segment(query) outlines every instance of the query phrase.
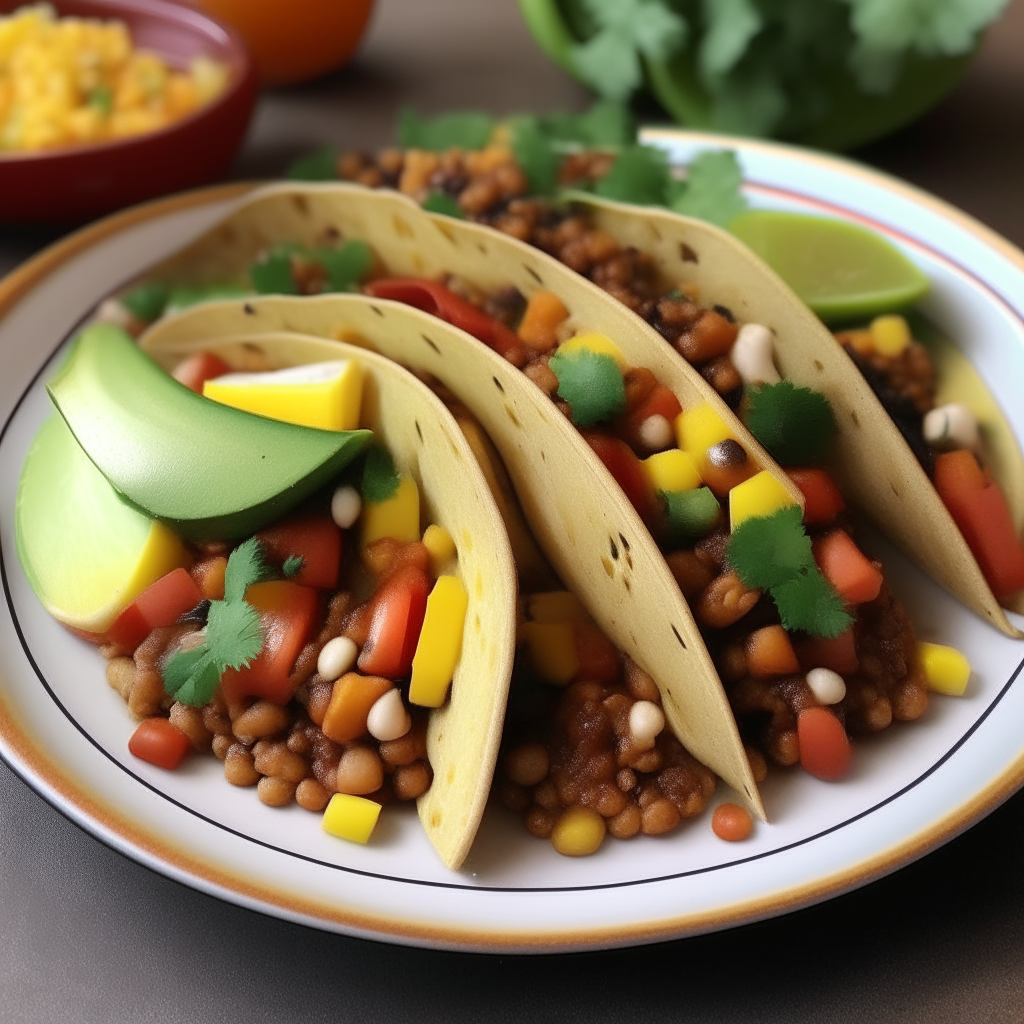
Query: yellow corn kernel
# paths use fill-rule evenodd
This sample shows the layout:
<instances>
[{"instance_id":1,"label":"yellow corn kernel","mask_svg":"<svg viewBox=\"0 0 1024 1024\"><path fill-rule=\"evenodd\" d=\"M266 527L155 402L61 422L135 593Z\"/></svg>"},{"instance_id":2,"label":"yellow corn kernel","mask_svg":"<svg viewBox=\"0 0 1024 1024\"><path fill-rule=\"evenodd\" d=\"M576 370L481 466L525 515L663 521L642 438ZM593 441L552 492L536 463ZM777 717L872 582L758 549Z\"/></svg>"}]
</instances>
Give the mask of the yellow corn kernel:
<instances>
[{"instance_id":1,"label":"yellow corn kernel","mask_svg":"<svg viewBox=\"0 0 1024 1024\"><path fill-rule=\"evenodd\" d=\"M872 321L869 327L872 342L875 349L879 354L892 357L897 356L909 345L912 339L908 323L903 316L892 314L877 317Z\"/></svg>"},{"instance_id":2,"label":"yellow corn kernel","mask_svg":"<svg viewBox=\"0 0 1024 1024\"><path fill-rule=\"evenodd\" d=\"M590 621L586 611L576 595L567 590L532 594L527 599L529 618L535 623L586 623Z\"/></svg>"},{"instance_id":3,"label":"yellow corn kernel","mask_svg":"<svg viewBox=\"0 0 1024 1024\"><path fill-rule=\"evenodd\" d=\"M546 682L565 685L572 680L579 668L573 624L568 622L543 623L539 622L526 622L520 628L520 636L527 644L531 663L538 676Z\"/></svg>"},{"instance_id":4,"label":"yellow corn kernel","mask_svg":"<svg viewBox=\"0 0 1024 1024\"><path fill-rule=\"evenodd\" d=\"M419 492L415 481L409 474L401 476L399 486L391 497L381 503L364 503L361 515L361 545L365 547L377 540L388 537L404 543L420 540L420 523Z\"/></svg>"},{"instance_id":5,"label":"yellow corn kernel","mask_svg":"<svg viewBox=\"0 0 1024 1024\"><path fill-rule=\"evenodd\" d=\"M564 811L555 823L551 836L551 841L556 851L565 856L587 856L597 851L604 839L606 832L606 823L598 811L582 806L573 806Z\"/></svg>"},{"instance_id":6,"label":"yellow corn kernel","mask_svg":"<svg viewBox=\"0 0 1024 1024\"><path fill-rule=\"evenodd\" d=\"M409 694L410 703L428 707L439 707L444 701L460 655L468 598L467 591L459 578L452 576L439 576L428 598L422 627L413 660Z\"/></svg>"},{"instance_id":7,"label":"yellow corn kernel","mask_svg":"<svg viewBox=\"0 0 1024 1024\"><path fill-rule=\"evenodd\" d=\"M677 448L657 453L642 461L643 468L652 486L655 491L678 492L694 489L701 485L701 478L690 456L685 452Z\"/></svg>"},{"instance_id":8,"label":"yellow corn kernel","mask_svg":"<svg viewBox=\"0 0 1024 1024\"><path fill-rule=\"evenodd\" d=\"M952 647L921 641L918 646L918 655L929 689L935 692L953 696L963 696L971 673L971 667L966 657L959 651Z\"/></svg>"},{"instance_id":9,"label":"yellow corn kernel","mask_svg":"<svg viewBox=\"0 0 1024 1024\"><path fill-rule=\"evenodd\" d=\"M782 508L795 504L793 500L778 480L769 471L763 470L729 490L729 499L731 530L735 530L746 518L768 516Z\"/></svg>"},{"instance_id":10,"label":"yellow corn kernel","mask_svg":"<svg viewBox=\"0 0 1024 1024\"><path fill-rule=\"evenodd\" d=\"M427 549L430 556L431 566L435 575L439 575L445 566L456 557L457 552L454 540L446 530L436 524L430 524L422 536L422 542Z\"/></svg>"},{"instance_id":11,"label":"yellow corn kernel","mask_svg":"<svg viewBox=\"0 0 1024 1024\"><path fill-rule=\"evenodd\" d=\"M558 351L566 353L582 349L609 355L614 359L622 373L629 369L629 365L619 348L605 335L594 332L588 332L571 338L558 347Z\"/></svg>"},{"instance_id":12,"label":"yellow corn kernel","mask_svg":"<svg viewBox=\"0 0 1024 1024\"><path fill-rule=\"evenodd\" d=\"M366 798L347 794L335 793L332 797L323 815L322 824L323 830L334 836L354 842L365 844L369 839L376 825L381 809L381 805Z\"/></svg>"},{"instance_id":13,"label":"yellow corn kernel","mask_svg":"<svg viewBox=\"0 0 1024 1024\"><path fill-rule=\"evenodd\" d=\"M728 438L733 438L733 432L709 404L703 404L681 412L676 418L674 425L679 448L686 453L699 472L702 465L708 448Z\"/></svg>"},{"instance_id":14,"label":"yellow corn kernel","mask_svg":"<svg viewBox=\"0 0 1024 1024\"><path fill-rule=\"evenodd\" d=\"M203 388L204 396L227 405L270 418L300 425L329 430L351 430L358 427L362 393L362 369L353 359L338 362L315 364L262 373L235 373L205 381Z\"/></svg>"}]
</instances>

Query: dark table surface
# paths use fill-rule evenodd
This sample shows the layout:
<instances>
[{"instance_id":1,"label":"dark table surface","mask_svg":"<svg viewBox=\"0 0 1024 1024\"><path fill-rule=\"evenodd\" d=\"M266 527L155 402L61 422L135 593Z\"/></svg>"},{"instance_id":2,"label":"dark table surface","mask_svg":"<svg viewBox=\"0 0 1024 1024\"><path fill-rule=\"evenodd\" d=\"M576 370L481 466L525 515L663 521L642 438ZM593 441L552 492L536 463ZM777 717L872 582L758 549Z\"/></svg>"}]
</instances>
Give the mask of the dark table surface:
<instances>
[{"instance_id":1,"label":"dark table surface","mask_svg":"<svg viewBox=\"0 0 1024 1024\"><path fill-rule=\"evenodd\" d=\"M0 763L0 1022L127 1022L238 1021L417 1020L424 1022L638 1020L864 1022L1024 1021L1024 794L1018 794L968 833L917 863L854 893L780 919L714 935L635 950L528 958L444 954L328 935L231 906L167 880L112 851L71 825ZM529 37L511 0L382 0L371 33L351 67L314 85L264 95L234 173L239 178L274 176L295 156L324 141L371 148L390 141L397 108L411 101L424 113L472 104L495 113L584 107L586 94L544 58ZM917 125L854 155L934 192L1024 246L1024 0L1015 0L1002 24L986 38L978 61L952 96ZM0 274L62 234L60 229L0 228Z\"/></svg>"}]
</instances>

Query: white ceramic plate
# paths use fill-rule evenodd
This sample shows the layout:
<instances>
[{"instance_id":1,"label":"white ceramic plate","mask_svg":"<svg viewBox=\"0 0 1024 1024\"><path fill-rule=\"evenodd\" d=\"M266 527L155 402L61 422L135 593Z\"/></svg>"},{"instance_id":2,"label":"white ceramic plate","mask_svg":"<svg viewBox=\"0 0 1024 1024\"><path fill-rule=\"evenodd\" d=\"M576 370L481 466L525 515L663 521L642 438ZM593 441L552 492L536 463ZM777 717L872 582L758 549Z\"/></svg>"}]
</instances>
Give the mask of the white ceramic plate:
<instances>
[{"instance_id":1,"label":"white ceramic plate","mask_svg":"<svg viewBox=\"0 0 1024 1024\"><path fill-rule=\"evenodd\" d=\"M922 638L951 643L965 652L976 669L965 699L935 698L925 719L857 744L853 774L841 784L827 784L799 771L773 773L763 792L771 821L741 845L714 839L707 814L667 837L607 843L593 858L567 859L525 833L517 818L492 808L465 870L452 874L438 862L412 814L389 808L371 846L358 847L327 837L314 816L296 807L276 811L224 783L219 762L197 757L172 774L130 758L126 744L133 727L121 700L104 682L101 658L47 617L28 588L14 552L12 521L19 471L28 445L48 408L43 383L70 331L98 300L225 214L238 188L192 194L132 211L96 225L41 255L0 285L0 547L7 612L0 619L0 753L43 796L102 840L150 867L208 893L292 920L353 934L436 947L500 951L565 950L629 944L707 931L784 912L853 888L920 856L976 821L1024 782L1024 685L1018 679L1024 645L1005 639L950 599L894 553L883 549L895 591L907 602ZM921 193L856 165L779 146L728 140L740 151L754 203L852 216L882 230L927 271L935 286L926 312L966 350L1024 437L1024 411L1018 398L1024 385L1024 256L979 225ZM652 133L680 159L723 140L700 135Z\"/></svg>"}]
</instances>

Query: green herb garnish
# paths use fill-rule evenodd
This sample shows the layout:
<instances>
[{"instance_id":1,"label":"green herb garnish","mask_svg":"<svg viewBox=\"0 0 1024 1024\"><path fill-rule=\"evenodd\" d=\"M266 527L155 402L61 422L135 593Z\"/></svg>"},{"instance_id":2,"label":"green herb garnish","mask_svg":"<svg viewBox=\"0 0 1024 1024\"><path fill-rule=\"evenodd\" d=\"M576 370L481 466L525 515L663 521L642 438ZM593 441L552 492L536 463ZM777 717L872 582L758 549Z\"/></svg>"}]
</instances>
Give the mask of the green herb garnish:
<instances>
[{"instance_id":1,"label":"green herb garnish","mask_svg":"<svg viewBox=\"0 0 1024 1024\"><path fill-rule=\"evenodd\" d=\"M373 254L369 245L361 240L349 240L337 249L323 248L308 254L308 258L321 265L326 271L330 291L344 292L357 290L358 285L370 271L373 261Z\"/></svg>"},{"instance_id":2,"label":"green herb garnish","mask_svg":"<svg viewBox=\"0 0 1024 1024\"><path fill-rule=\"evenodd\" d=\"M399 145L404 148L414 148L440 152L456 147L466 150L477 150L485 147L490 140L495 126L494 118L479 112L455 112L442 114L432 118L422 118L410 107L405 107L400 111L398 131Z\"/></svg>"},{"instance_id":3,"label":"green herb garnish","mask_svg":"<svg viewBox=\"0 0 1024 1024\"><path fill-rule=\"evenodd\" d=\"M181 703L197 707L204 705L212 698L224 670L242 668L258 656L263 644L263 632L257 610L244 599L249 586L267 578L270 574L257 539L251 538L231 552L225 569L225 599L210 602L204 641L193 649L175 654L167 661L162 673L165 691Z\"/></svg>"},{"instance_id":4,"label":"green herb garnish","mask_svg":"<svg viewBox=\"0 0 1024 1024\"><path fill-rule=\"evenodd\" d=\"M137 286L121 298L121 303L136 319L146 323L150 323L158 319L164 312L169 300L169 290L166 285L156 282L148 282Z\"/></svg>"},{"instance_id":5,"label":"green herb garnish","mask_svg":"<svg viewBox=\"0 0 1024 1024\"><path fill-rule=\"evenodd\" d=\"M305 564L305 560L303 556L294 554L287 557L282 566L282 575L287 579L291 579L300 573Z\"/></svg>"},{"instance_id":6,"label":"green herb garnish","mask_svg":"<svg viewBox=\"0 0 1024 1024\"><path fill-rule=\"evenodd\" d=\"M643 145L632 145L622 150L608 174L593 185L595 194L609 199L642 205L665 205L668 199L671 178L667 154L663 150Z\"/></svg>"},{"instance_id":7,"label":"green herb garnish","mask_svg":"<svg viewBox=\"0 0 1024 1024\"><path fill-rule=\"evenodd\" d=\"M258 257L249 269L249 277L257 294L298 295L298 289L292 265L292 257L298 253L300 246L285 243L276 245Z\"/></svg>"},{"instance_id":8,"label":"green herb garnish","mask_svg":"<svg viewBox=\"0 0 1024 1024\"><path fill-rule=\"evenodd\" d=\"M87 105L95 109L104 117L110 117L113 110L113 94L110 88L105 85L99 85L90 92L87 99Z\"/></svg>"},{"instance_id":9,"label":"green herb garnish","mask_svg":"<svg viewBox=\"0 0 1024 1024\"><path fill-rule=\"evenodd\" d=\"M571 406L572 422L579 427L588 427L611 419L625 408L625 389L623 375L612 356L583 348L567 352L557 351L548 361L559 382L558 395Z\"/></svg>"},{"instance_id":10,"label":"green herb garnish","mask_svg":"<svg viewBox=\"0 0 1024 1024\"><path fill-rule=\"evenodd\" d=\"M734 150L708 150L699 154L690 162L686 179L672 184L670 191L672 196L668 205L676 212L711 222L726 228L732 220L747 209L747 204L741 193L742 171Z\"/></svg>"},{"instance_id":11,"label":"green herb garnish","mask_svg":"<svg viewBox=\"0 0 1024 1024\"><path fill-rule=\"evenodd\" d=\"M778 383L762 385L748 390L749 406L746 417L746 424L755 437L782 466L795 466L813 463L821 458L836 428L830 404L823 394L809 389L796 386L784 380Z\"/></svg>"},{"instance_id":12,"label":"green herb garnish","mask_svg":"<svg viewBox=\"0 0 1024 1024\"><path fill-rule=\"evenodd\" d=\"M811 542L803 529L801 509L797 506L788 506L768 516L748 518L732 532L728 549L728 561L746 586L768 591L775 602L784 627L789 630L801 630L815 636L834 638L849 628L854 620L845 610L840 596L824 577L814 560Z\"/></svg>"},{"instance_id":13,"label":"green herb garnish","mask_svg":"<svg viewBox=\"0 0 1024 1024\"><path fill-rule=\"evenodd\" d=\"M460 219L465 219L465 215L455 198L444 192L437 191L431 193L421 205L425 211L446 215Z\"/></svg>"},{"instance_id":14,"label":"green herb garnish","mask_svg":"<svg viewBox=\"0 0 1024 1024\"><path fill-rule=\"evenodd\" d=\"M600 100L583 113L558 112L538 118L538 124L543 135L555 144L574 144L588 148L608 149L624 147L636 142L636 125L630 110L624 103L608 100Z\"/></svg>"},{"instance_id":15,"label":"green herb garnish","mask_svg":"<svg viewBox=\"0 0 1024 1024\"><path fill-rule=\"evenodd\" d=\"M289 167L286 173L287 179L305 181L319 181L336 180L338 176L337 169L339 153L334 146L325 146L320 149L304 157L295 160Z\"/></svg>"},{"instance_id":16,"label":"green herb garnish","mask_svg":"<svg viewBox=\"0 0 1024 1024\"><path fill-rule=\"evenodd\" d=\"M550 196L557 186L561 157L552 139L545 134L538 118L525 116L513 120L511 127L512 146L516 160L528 180L530 195Z\"/></svg>"},{"instance_id":17,"label":"green herb garnish","mask_svg":"<svg viewBox=\"0 0 1024 1024\"><path fill-rule=\"evenodd\" d=\"M367 451L363 466L361 486L361 495L364 503L378 504L391 498L399 487L400 479L390 452L381 445L372 445Z\"/></svg>"},{"instance_id":18,"label":"green herb garnish","mask_svg":"<svg viewBox=\"0 0 1024 1024\"><path fill-rule=\"evenodd\" d=\"M717 499L707 486L680 492L659 492L666 505L669 535L673 544L684 544L703 537L715 527L721 517L721 507Z\"/></svg>"}]
</instances>

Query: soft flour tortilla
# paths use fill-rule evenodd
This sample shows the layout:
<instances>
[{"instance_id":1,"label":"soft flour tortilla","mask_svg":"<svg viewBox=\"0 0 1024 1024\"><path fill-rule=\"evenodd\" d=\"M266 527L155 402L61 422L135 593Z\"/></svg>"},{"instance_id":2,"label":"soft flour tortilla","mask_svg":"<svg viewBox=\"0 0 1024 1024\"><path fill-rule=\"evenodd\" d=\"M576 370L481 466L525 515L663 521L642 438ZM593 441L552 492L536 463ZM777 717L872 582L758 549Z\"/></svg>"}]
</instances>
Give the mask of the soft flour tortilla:
<instances>
[{"instance_id":1,"label":"soft flour tortilla","mask_svg":"<svg viewBox=\"0 0 1024 1024\"><path fill-rule=\"evenodd\" d=\"M497 507L471 449L447 408L424 384L390 360L366 350L322 339L278 334L256 337L244 343L216 342L198 326L195 332L169 343L146 345L147 351L168 370L195 350L213 351L236 370L264 370L346 358L356 359L362 367L364 382L360 425L370 427L392 454L398 467L414 475L420 490L423 520L443 526L457 543L458 557L452 569L462 580L469 598L461 654L446 705L431 713L427 736L428 755L434 775L431 787L417 802L424 829L445 865L456 870L463 862L475 837L487 801L499 749L515 651L517 603L516 575L510 545ZM395 318L386 325L391 334L419 340L419 325Z\"/></svg>"},{"instance_id":2,"label":"soft flour tortilla","mask_svg":"<svg viewBox=\"0 0 1024 1024\"><path fill-rule=\"evenodd\" d=\"M1009 623L963 537L913 453L869 385L829 330L770 268L733 236L711 224L666 211L600 200L583 199L595 226L606 231L622 245L631 245L652 256L667 287L682 283L699 286L702 303L725 305L743 322L760 322L774 331L776 364L782 376L796 384L822 392L831 402L839 430L829 467L843 491L893 543L905 551L935 581L1005 634L1019 638L1024 634ZM967 362L949 343L935 342L940 401L962 401L980 414L984 432L995 441L992 468L1010 502L1018 532L1024 524L1024 464L1011 430L978 376L943 372L962 368ZM1024 613L1024 592L1005 602L1008 609Z\"/></svg>"},{"instance_id":3,"label":"soft flour tortilla","mask_svg":"<svg viewBox=\"0 0 1024 1024\"><path fill-rule=\"evenodd\" d=\"M324 296L307 298L262 297L198 307L157 323L142 337L142 347L162 359L178 345L205 338L206 347L215 347L217 338L235 339L230 344L259 343L263 334L287 330L326 337L357 334L383 355L421 372L428 372L454 392L487 431L504 461L535 536L565 585L578 594L604 633L655 678L662 693L667 718L682 743L761 810L760 799L728 702L689 608L662 555L627 498L579 433L522 373L478 340L410 306L352 296Z\"/></svg>"}]
</instances>

